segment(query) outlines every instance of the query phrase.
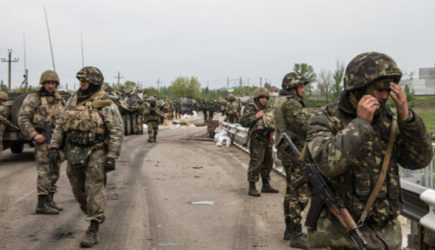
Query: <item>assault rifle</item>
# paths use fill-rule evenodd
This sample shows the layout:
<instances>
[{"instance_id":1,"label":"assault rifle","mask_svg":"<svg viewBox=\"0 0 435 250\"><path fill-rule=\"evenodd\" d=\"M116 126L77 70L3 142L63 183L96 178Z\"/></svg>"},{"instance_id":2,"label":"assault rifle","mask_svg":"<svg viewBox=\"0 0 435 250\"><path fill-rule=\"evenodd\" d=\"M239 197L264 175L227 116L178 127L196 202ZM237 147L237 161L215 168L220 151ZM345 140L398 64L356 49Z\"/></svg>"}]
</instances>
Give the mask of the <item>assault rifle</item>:
<instances>
[{"instance_id":1,"label":"assault rifle","mask_svg":"<svg viewBox=\"0 0 435 250\"><path fill-rule=\"evenodd\" d=\"M285 142L299 158L300 152L294 144L290 137L286 133L282 133L281 137L276 145L276 149L297 165L302 171L305 182L298 182L302 185L307 181L313 193L311 201L311 206L318 209L313 209L311 207L307 217L307 227L314 229L316 228L317 219L324 205L326 206L331 213L336 217L344 229L349 233L350 237L357 247L362 250L365 250L367 243L354 220L344 205L342 199L333 192L326 182L324 178L314 163L301 162L280 147ZM314 218L314 222L312 219L309 218Z\"/></svg>"},{"instance_id":2,"label":"assault rifle","mask_svg":"<svg viewBox=\"0 0 435 250\"><path fill-rule=\"evenodd\" d=\"M18 129L16 130L20 130L20 128L11 122L7 119L1 115L0 116L0 120L6 121L5 122L5 123L13 128Z\"/></svg>"},{"instance_id":3,"label":"assault rifle","mask_svg":"<svg viewBox=\"0 0 435 250\"><path fill-rule=\"evenodd\" d=\"M47 144L48 144L48 148L50 148L50 143L52 138L52 134L53 132L51 124L48 122L49 116L48 112L46 108L44 108L43 111L45 117L44 118L42 135L43 135L45 139ZM49 171L52 176L54 173L55 165L57 164L57 160L55 159L50 158L49 161Z\"/></svg>"}]
</instances>

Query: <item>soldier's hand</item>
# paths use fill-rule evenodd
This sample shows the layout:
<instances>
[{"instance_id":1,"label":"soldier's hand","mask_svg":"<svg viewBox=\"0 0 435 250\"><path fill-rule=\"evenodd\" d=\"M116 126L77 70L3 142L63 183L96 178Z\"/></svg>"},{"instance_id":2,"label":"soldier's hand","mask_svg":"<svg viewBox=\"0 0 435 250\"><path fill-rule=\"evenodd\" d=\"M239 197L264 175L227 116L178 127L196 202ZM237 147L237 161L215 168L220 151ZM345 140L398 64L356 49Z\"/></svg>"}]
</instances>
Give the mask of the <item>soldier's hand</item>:
<instances>
[{"instance_id":1,"label":"soldier's hand","mask_svg":"<svg viewBox=\"0 0 435 250\"><path fill-rule=\"evenodd\" d=\"M372 122L375 111L379 109L380 108L380 104L378 100L374 97L370 95L364 95L360 100L358 103L357 110L357 116L365 120L369 123L371 123Z\"/></svg>"},{"instance_id":2,"label":"soldier's hand","mask_svg":"<svg viewBox=\"0 0 435 250\"><path fill-rule=\"evenodd\" d=\"M256 113L256 118L262 118L264 115L264 113L261 109L260 111Z\"/></svg>"},{"instance_id":3,"label":"soldier's hand","mask_svg":"<svg viewBox=\"0 0 435 250\"><path fill-rule=\"evenodd\" d=\"M105 160L104 165L105 171L108 172L115 170L115 159L110 157L107 157Z\"/></svg>"},{"instance_id":4,"label":"soldier's hand","mask_svg":"<svg viewBox=\"0 0 435 250\"><path fill-rule=\"evenodd\" d=\"M409 111L408 106L406 94L405 92L398 84L391 82L390 84L390 88L391 90L390 95L392 98L395 104L399 118L402 120L404 120L408 119L409 115Z\"/></svg>"},{"instance_id":5,"label":"soldier's hand","mask_svg":"<svg viewBox=\"0 0 435 250\"><path fill-rule=\"evenodd\" d=\"M55 161L61 160L60 159L59 149L54 147L50 147L48 151L47 156L50 160Z\"/></svg>"},{"instance_id":6,"label":"soldier's hand","mask_svg":"<svg viewBox=\"0 0 435 250\"><path fill-rule=\"evenodd\" d=\"M44 136L42 134L38 134L34 136L33 139L37 144L42 144L46 141Z\"/></svg>"}]
</instances>

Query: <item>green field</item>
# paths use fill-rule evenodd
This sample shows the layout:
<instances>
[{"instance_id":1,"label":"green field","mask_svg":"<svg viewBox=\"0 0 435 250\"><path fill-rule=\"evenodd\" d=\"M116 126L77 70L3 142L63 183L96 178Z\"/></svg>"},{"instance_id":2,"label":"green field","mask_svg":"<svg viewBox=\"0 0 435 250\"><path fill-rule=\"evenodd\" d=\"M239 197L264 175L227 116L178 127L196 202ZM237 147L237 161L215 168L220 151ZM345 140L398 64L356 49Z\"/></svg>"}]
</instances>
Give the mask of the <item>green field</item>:
<instances>
[{"instance_id":1,"label":"green field","mask_svg":"<svg viewBox=\"0 0 435 250\"><path fill-rule=\"evenodd\" d=\"M414 109L416 113L420 115L423 119L428 130L428 131L431 135L435 135L435 97L417 97L415 101L415 104Z\"/></svg>"}]
</instances>

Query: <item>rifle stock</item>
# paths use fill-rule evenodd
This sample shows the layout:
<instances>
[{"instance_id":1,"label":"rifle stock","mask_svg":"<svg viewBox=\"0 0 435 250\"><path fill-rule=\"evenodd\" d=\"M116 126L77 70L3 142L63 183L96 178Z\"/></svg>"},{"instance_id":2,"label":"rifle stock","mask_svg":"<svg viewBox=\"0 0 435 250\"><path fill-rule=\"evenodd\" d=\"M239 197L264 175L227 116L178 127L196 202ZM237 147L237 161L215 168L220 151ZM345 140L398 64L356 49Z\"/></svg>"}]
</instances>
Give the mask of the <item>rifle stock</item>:
<instances>
[{"instance_id":1,"label":"rifle stock","mask_svg":"<svg viewBox=\"0 0 435 250\"><path fill-rule=\"evenodd\" d=\"M349 235L352 240L359 249L366 249L365 247L367 243L360 231L356 223L345 206L343 201L332 191L314 163L310 163L302 162L297 159L284 150L279 147L285 142L299 158L300 152L286 133L282 133L281 137L276 146L277 150L279 151L298 166L302 170L305 180L298 179L296 186L308 182L314 194L313 197L311 206L314 206L314 210L310 209L309 215L307 219L308 226L313 229L315 229L317 219L324 204L328 209L340 223ZM293 186L295 186L294 182Z\"/></svg>"}]
</instances>

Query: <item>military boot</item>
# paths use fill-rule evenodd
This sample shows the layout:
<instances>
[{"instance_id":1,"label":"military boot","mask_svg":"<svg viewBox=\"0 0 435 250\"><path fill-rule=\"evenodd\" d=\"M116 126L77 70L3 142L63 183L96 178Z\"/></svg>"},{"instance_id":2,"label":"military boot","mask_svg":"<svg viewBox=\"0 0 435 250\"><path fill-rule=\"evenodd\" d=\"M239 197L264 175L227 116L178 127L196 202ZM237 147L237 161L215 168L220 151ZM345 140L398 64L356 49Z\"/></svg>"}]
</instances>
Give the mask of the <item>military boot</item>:
<instances>
[{"instance_id":1,"label":"military boot","mask_svg":"<svg viewBox=\"0 0 435 250\"><path fill-rule=\"evenodd\" d=\"M286 240L290 240L291 238L291 221L290 217L286 216L285 219L286 228L285 229L283 239Z\"/></svg>"},{"instance_id":2,"label":"military boot","mask_svg":"<svg viewBox=\"0 0 435 250\"><path fill-rule=\"evenodd\" d=\"M48 198L47 205L59 211L62 211L63 209L62 207L58 206L56 202L53 200L54 194L54 192L49 192Z\"/></svg>"},{"instance_id":3,"label":"military boot","mask_svg":"<svg viewBox=\"0 0 435 250\"><path fill-rule=\"evenodd\" d=\"M307 249L307 235L304 233L302 233L302 228L301 224L291 224L290 229L291 227L290 234L291 235L290 242L290 247L296 248Z\"/></svg>"},{"instance_id":4,"label":"military boot","mask_svg":"<svg viewBox=\"0 0 435 250\"><path fill-rule=\"evenodd\" d=\"M249 190L248 194L251 196L258 197L261 195L256 189L255 182L249 182Z\"/></svg>"},{"instance_id":5,"label":"military boot","mask_svg":"<svg viewBox=\"0 0 435 250\"><path fill-rule=\"evenodd\" d=\"M59 214L59 210L55 209L48 205L48 195L38 195L38 203L35 212L37 214L50 214L55 215Z\"/></svg>"},{"instance_id":6,"label":"military boot","mask_svg":"<svg viewBox=\"0 0 435 250\"><path fill-rule=\"evenodd\" d=\"M90 225L87 230L85 234L80 243L80 246L84 248L88 248L92 247L98 243L97 238L97 234L99 227L99 222L94 220L91 220Z\"/></svg>"},{"instance_id":7,"label":"military boot","mask_svg":"<svg viewBox=\"0 0 435 250\"><path fill-rule=\"evenodd\" d=\"M262 179L262 188L261 192L264 193L279 193L279 191L273 188L270 184L268 179Z\"/></svg>"}]
</instances>

